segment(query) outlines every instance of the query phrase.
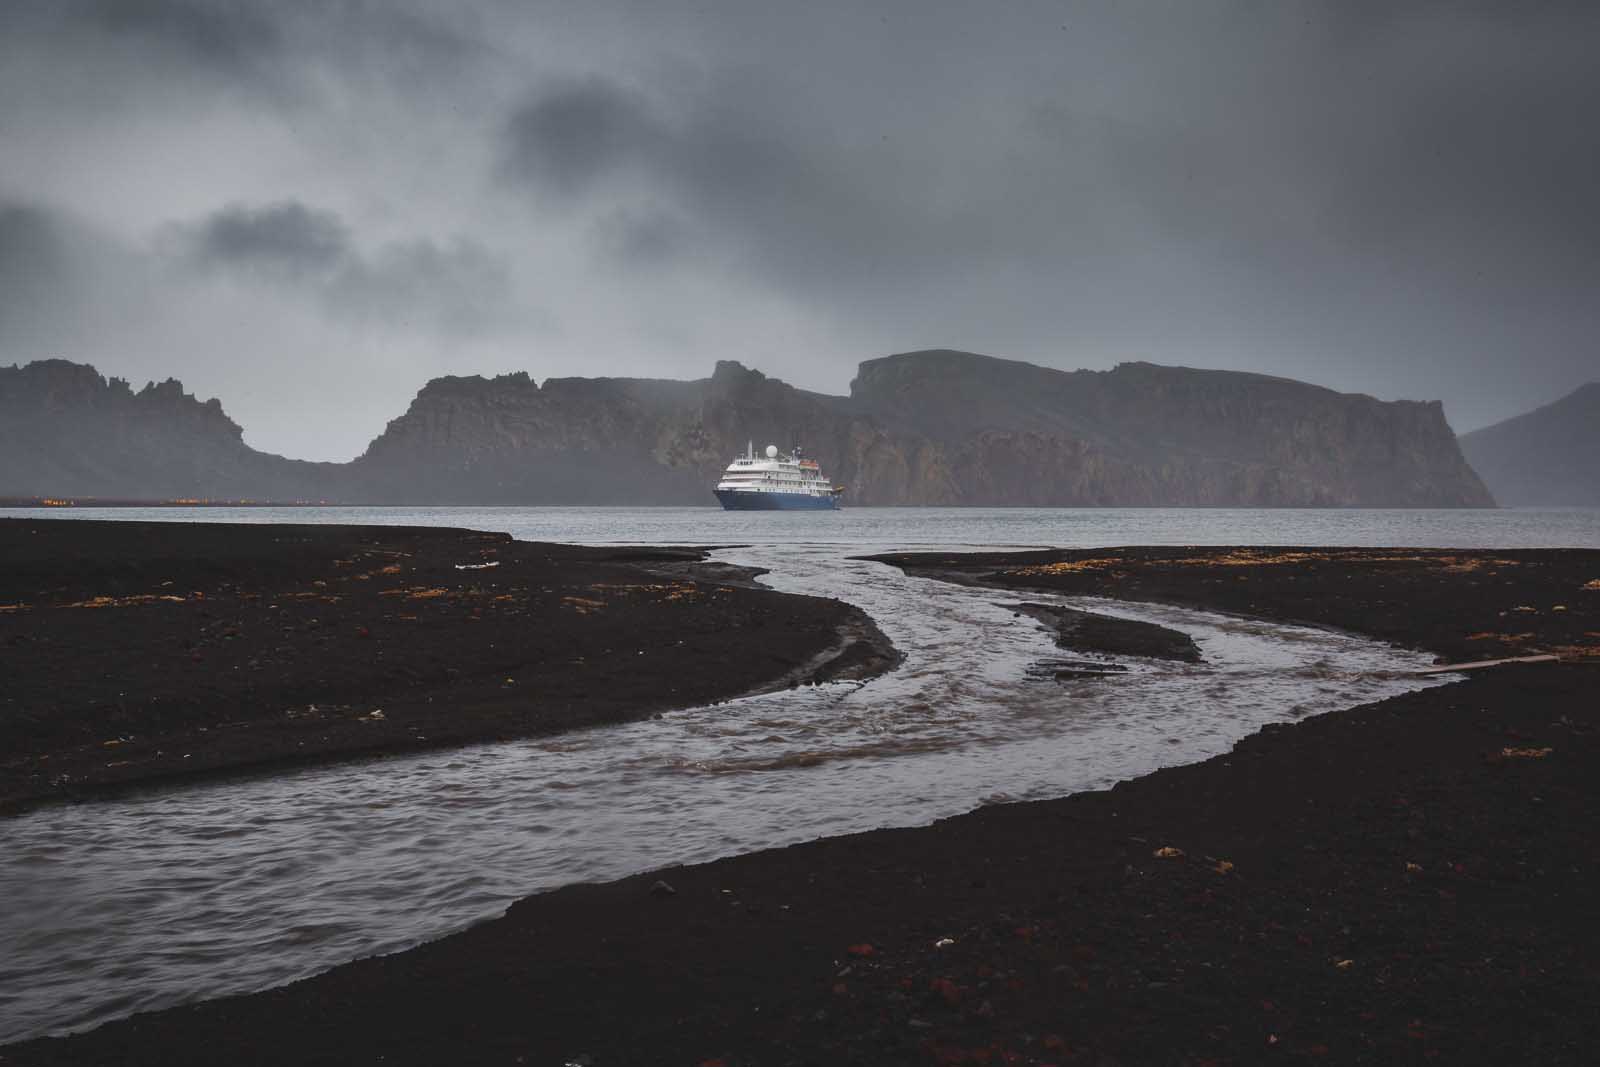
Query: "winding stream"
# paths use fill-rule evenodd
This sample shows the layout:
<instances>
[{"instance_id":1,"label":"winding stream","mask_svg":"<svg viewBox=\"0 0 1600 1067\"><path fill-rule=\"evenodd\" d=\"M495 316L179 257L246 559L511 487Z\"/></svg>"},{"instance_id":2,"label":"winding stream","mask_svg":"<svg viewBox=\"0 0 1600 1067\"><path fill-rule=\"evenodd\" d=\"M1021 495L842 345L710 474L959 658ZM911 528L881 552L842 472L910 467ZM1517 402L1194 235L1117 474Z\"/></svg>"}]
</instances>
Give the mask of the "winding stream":
<instances>
[{"instance_id":1,"label":"winding stream","mask_svg":"<svg viewBox=\"0 0 1600 1067\"><path fill-rule=\"evenodd\" d=\"M1265 723L1333 711L1429 684L1405 673L1427 664L1427 657L1349 636L1162 607L1031 596L1167 625L1192 634L1207 658L1202 666L1132 660L1125 676L1061 683L1028 677L1027 667L1061 654L1038 624L1004 607L1008 595L905 576L895 568L849 558L860 545L769 545L719 551L717 559L772 569L763 581L784 591L836 596L864 607L907 658L900 670L870 682L811 687L670 713L660 719L540 740L494 744L212 784L161 789L95 803L49 808L0 823L0 1042L83 1028L141 1010L278 985L355 958L402 949L496 915L513 899L540 890L881 826L923 824L988 802L1058 796L1217 754Z\"/></svg>"}]
</instances>

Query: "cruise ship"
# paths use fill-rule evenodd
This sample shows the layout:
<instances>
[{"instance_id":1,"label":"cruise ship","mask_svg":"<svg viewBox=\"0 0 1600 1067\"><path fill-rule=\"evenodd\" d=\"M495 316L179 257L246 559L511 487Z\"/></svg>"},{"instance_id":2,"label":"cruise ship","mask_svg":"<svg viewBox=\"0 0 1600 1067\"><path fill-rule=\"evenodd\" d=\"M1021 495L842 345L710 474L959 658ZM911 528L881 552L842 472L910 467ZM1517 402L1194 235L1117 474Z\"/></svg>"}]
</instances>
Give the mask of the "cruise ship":
<instances>
[{"instance_id":1,"label":"cruise ship","mask_svg":"<svg viewBox=\"0 0 1600 1067\"><path fill-rule=\"evenodd\" d=\"M764 457L757 456L751 441L745 455L734 459L713 492L726 510L777 510L836 509L844 487L832 485L823 475L816 461L803 458L797 446L789 456L780 456L778 448L770 444L766 449Z\"/></svg>"}]
</instances>

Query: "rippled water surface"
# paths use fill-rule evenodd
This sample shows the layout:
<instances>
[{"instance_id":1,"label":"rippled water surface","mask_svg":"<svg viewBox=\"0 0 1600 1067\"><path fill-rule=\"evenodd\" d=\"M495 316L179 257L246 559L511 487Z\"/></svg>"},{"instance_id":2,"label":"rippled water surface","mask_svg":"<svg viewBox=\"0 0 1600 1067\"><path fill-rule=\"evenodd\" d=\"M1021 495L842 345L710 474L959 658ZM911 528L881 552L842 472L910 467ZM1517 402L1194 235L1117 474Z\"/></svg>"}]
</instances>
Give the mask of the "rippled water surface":
<instances>
[{"instance_id":1,"label":"rippled water surface","mask_svg":"<svg viewBox=\"0 0 1600 1067\"><path fill-rule=\"evenodd\" d=\"M589 732L148 792L80 806L47 808L0 824L0 1040L78 1028L147 1008L279 984L354 958L406 947L499 913L510 900L539 890L878 826L920 824L988 802L1063 795L1220 752L1264 723L1326 712L1416 688L1427 657L1351 637L1156 606L1058 600L1188 631L1206 655L1202 666L1132 660L1129 675L1063 684L1029 677L1028 668L1060 653L1034 621L1011 612L1006 595L914 578L850 555L922 544L1090 544L1175 542L1502 545L1535 541L1533 532L1597 543L1593 511L1536 523L1505 512L869 512L737 515L699 509L273 509L242 512L112 512L111 517L422 523L500 529L534 540L741 543L716 558L770 568L767 584L788 591L836 596L864 607L907 658L901 669L864 685L836 684L755 697Z\"/></svg>"}]
</instances>

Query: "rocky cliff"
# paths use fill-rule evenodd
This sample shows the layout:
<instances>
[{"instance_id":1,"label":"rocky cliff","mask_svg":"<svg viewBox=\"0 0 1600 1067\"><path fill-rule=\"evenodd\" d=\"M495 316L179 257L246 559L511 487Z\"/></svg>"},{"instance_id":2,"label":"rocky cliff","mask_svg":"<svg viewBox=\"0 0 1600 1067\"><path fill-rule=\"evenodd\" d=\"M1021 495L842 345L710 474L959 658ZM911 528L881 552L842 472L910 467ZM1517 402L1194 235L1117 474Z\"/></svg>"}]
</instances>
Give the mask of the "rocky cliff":
<instances>
[{"instance_id":1,"label":"rocky cliff","mask_svg":"<svg viewBox=\"0 0 1600 1067\"><path fill-rule=\"evenodd\" d=\"M733 362L721 362L711 378L690 383L623 379L556 379L539 386L525 376L433 381L355 464L359 483L392 500L582 503L697 503L746 440L804 446L847 491L846 501L864 505L1489 506L1492 500L1461 454L1438 403L1387 402L1259 375L1127 363L1109 372L1066 372L960 352L931 350L864 362L847 398L805 392Z\"/></svg>"},{"instance_id":2,"label":"rocky cliff","mask_svg":"<svg viewBox=\"0 0 1600 1067\"><path fill-rule=\"evenodd\" d=\"M863 363L851 389L853 401L891 423L936 442L963 503L1056 505L1343 506L1489 506L1493 501L1462 456L1438 403L1386 402L1265 375L1129 363L1108 371L1064 372L959 352L937 351L906 354Z\"/></svg>"},{"instance_id":3,"label":"rocky cliff","mask_svg":"<svg viewBox=\"0 0 1600 1067\"><path fill-rule=\"evenodd\" d=\"M1583 386L1550 405L1461 436L1461 448L1500 502L1509 506L1600 506L1600 381Z\"/></svg>"},{"instance_id":4,"label":"rocky cliff","mask_svg":"<svg viewBox=\"0 0 1600 1067\"><path fill-rule=\"evenodd\" d=\"M719 362L711 378L688 382L639 379L549 379L541 385L525 374L433 380L355 462L341 466L300 464L250 452L214 401L172 419L152 458L170 457L175 441L204 439L213 453L167 466L161 485L199 482L181 495L212 495L219 478L238 477L230 496L321 496L357 502L491 504L709 504L709 487L745 442L804 445L856 505L1488 506L1493 502L1461 454L1437 403L1386 402L1259 375L1130 364L1105 372L1066 372L966 353L931 350L863 362L847 398L807 392L733 362ZM175 382L133 393L115 383L101 385L125 407L154 390L184 396ZM58 433L38 456L59 476L70 453ZM27 492L77 493L34 475ZM21 490L13 471L0 471L0 493ZM96 492L135 495L122 488Z\"/></svg>"},{"instance_id":5,"label":"rocky cliff","mask_svg":"<svg viewBox=\"0 0 1600 1067\"><path fill-rule=\"evenodd\" d=\"M305 463L255 451L243 443L241 428L227 417L217 399L200 402L174 380L148 384L136 393L125 379L103 378L92 366L46 359L20 367L0 367L0 495L11 497L80 497L156 499L319 499L336 473L338 465Z\"/></svg>"}]
</instances>

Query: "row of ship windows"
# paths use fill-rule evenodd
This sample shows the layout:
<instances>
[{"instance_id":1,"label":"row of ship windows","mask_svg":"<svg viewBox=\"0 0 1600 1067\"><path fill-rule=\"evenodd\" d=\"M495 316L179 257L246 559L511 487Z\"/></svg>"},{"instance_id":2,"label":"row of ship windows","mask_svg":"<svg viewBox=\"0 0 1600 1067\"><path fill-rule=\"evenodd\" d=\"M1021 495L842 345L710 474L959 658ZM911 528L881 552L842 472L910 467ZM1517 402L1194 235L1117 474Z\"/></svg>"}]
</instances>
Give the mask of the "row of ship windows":
<instances>
[{"instance_id":1,"label":"row of ship windows","mask_svg":"<svg viewBox=\"0 0 1600 1067\"><path fill-rule=\"evenodd\" d=\"M791 489L827 488L829 483L819 482L750 482L733 479L728 479L719 484L726 486L755 488L770 487L775 487Z\"/></svg>"}]
</instances>

